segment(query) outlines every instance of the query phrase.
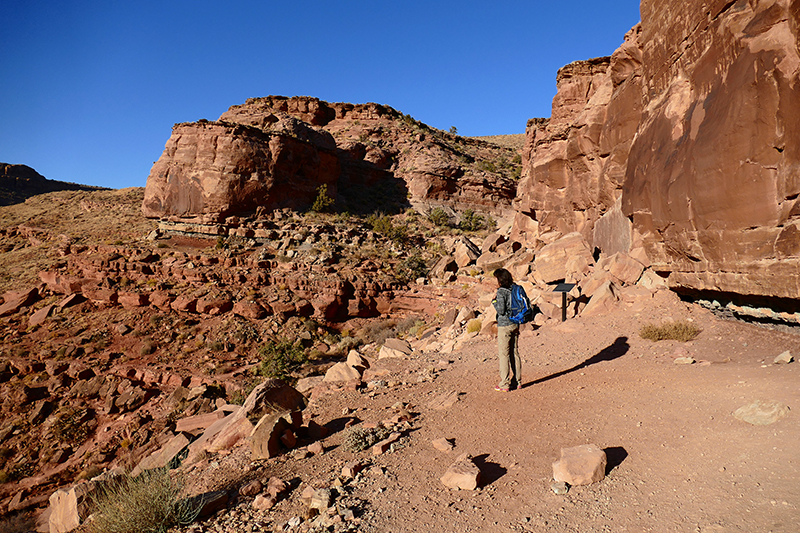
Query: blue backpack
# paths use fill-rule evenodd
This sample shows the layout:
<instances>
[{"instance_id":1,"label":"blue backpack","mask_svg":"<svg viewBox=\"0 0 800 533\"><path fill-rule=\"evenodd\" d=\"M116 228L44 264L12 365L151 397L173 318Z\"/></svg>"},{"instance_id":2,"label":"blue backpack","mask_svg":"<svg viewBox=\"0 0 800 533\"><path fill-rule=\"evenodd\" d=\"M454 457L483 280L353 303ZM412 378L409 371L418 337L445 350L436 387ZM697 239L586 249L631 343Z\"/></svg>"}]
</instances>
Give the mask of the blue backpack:
<instances>
[{"instance_id":1,"label":"blue backpack","mask_svg":"<svg viewBox=\"0 0 800 533\"><path fill-rule=\"evenodd\" d=\"M519 324L523 324L532 320L534 316L534 310L527 295L524 290L520 285L514 284L512 286L511 293L510 314L509 319L512 323Z\"/></svg>"}]
</instances>

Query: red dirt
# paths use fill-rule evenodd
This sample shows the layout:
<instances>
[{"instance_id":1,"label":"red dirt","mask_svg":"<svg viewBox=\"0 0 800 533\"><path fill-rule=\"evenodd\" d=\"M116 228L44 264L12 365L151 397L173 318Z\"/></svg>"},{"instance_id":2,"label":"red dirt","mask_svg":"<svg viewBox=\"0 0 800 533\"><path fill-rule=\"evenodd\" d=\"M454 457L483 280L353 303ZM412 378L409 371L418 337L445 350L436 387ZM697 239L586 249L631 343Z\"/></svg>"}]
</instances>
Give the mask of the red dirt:
<instances>
[{"instance_id":1,"label":"red dirt","mask_svg":"<svg viewBox=\"0 0 800 533\"><path fill-rule=\"evenodd\" d=\"M346 463L359 459L367 468L353 481L344 480L340 502L355 509L356 520L349 524L357 531L404 531L667 532L794 532L800 518L800 463L797 456L800 428L798 416L800 364L773 365L774 357L787 349L797 356L800 335L719 319L700 307L681 302L671 293L662 290L650 301L623 305L620 311L604 317L575 319L522 334L523 388L506 394L493 390L498 378L495 341L478 337L456 354L419 354L408 360L379 360L374 367L391 370L382 389L339 392L314 401L309 408L315 420L338 431L324 440L325 454L305 457L298 450L260 465L246 466L248 453L244 445L219 461L213 475L203 475L209 486L252 469L252 475L265 479L273 475L295 481L295 490L271 511L253 511L248 497L195 531L215 526L217 531L283 529L292 517L305 515L308 506L299 499L303 484L330 488ZM369 450L353 454L341 447L348 418L374 423L388 418L399 401L418 414L394 451L373 458ZM606 450L611 469L604 481L588 486L571 487L565 496L551 491L552 466L561 448L593 443ZM450 491L438 480L461 453L470 453L482 470L482 486L476 491ZM643 324L686 319L703 329L698 338L688 343L643 340L637 333ZM769 426L753 426L733 418L732 411L757 399L777 400L793 409L787 417ZM431 400L452 390L460 394L454 406L439 411L428 406ZM449 454L433 449L432 439L450 438L456 446ZM698 362L690 365L676 365L673 358L687 353Z\"/></svg>"}]
</instances>

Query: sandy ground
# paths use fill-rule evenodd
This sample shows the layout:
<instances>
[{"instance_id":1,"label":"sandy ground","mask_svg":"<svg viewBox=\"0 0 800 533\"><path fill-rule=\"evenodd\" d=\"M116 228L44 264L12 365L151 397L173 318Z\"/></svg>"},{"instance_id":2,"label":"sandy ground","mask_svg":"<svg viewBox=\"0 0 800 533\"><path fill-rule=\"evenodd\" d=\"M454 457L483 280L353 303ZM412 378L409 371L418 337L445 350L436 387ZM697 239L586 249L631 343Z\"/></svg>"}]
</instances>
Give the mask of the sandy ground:
<instances>
[{"instance_id":1,"label":"sandy ground","mask_svg":"<svg viewBox=\"0 0 800 533\"><path fill-rule=\"evenodd\" d=\"M296 488L271 511L250 511L250 498L240 497L235 507L193 528L194 532L231 530L231 516L240 515L236 531L305 530L307 522L291 528L287 521L305 514L308 505L299 498L303 486L326 487L337 486L342 466L355 460L366 468L355 480L343 480L339 502L355 510L352 530L382 532L394 531L677 532L795 532L800 530L800 364L774 365L772 360L783 351L800 352L800 335L719 319L700 307L680 302L674 295L664 290L648 301L625 305L613 315L588 319L580 318L522 333L523 388L506 394L494 390L498 374L494 339L477 338L453 354L418 354L407 360L379 360L374 368L387 370L387 387L338 392L313 401L309 409L315 420L334 431L324 442L326 453L306 457L298 450L260 465L247 465L244 452L220 459L218 475L206 473L206 479L224 479L224 468L244 468L253 477L281 476ZM565 496L551 491L552 466L561 448L591 443L603 448L609 457L608 476L594 485L572 487ZM416 416L393 451L377 456L346 451L342 445L347 420L369 423L389 418L400 401ZM643 324L688 319L703 329L699 337L690 343L645 341L637 334ZM481 485L476 491L452 491L439 479L462 452L470 454L483 473ZM731 416L736 409L759 399L779 401L792 409L788 417L766 426L750 425ZM431 401L453 391L459 400L446 409L434 409ZM448 453L434 449L431 440L449 438L456 446ZM697 362L679 366L673 359L689 354Z\"/></svg>"}]
</instances>

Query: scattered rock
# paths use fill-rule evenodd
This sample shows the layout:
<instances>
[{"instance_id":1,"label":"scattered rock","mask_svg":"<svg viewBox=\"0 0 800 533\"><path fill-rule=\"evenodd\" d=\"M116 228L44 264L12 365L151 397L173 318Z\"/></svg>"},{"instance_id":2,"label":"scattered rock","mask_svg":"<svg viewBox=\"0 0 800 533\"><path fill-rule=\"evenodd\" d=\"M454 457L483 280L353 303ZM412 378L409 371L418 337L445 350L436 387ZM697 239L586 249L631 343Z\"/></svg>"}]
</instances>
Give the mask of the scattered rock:
<instances>
[{"instance_id":1,"label":"scattered rock","mask_svg":"<svg viewBox=\"0 0 800 533\"><path fill-rule=\"evenodd\" d=\"M432 441L433 447L438 450L444 452L450 452L454 447L452 443L448 439L444 438L440 438Z\"/></svg>"},{"instance_id":2,"label":"scattered rock","mask_svg":"<svg viewBox=\"0 0 800 533\"><path fill-rule=\"evenodd\" d=\"M587 444L574 447L561 449L561 458L553 464L553 477L556 482L565 482L572 486L587 485L604 480L607 461L605 452L594 444Z\"/></svg>"},{"instance_id":3,"label":"scattered rock","mask_svg":"<svg viewBox=\"0 0 800 533\"><path fill-rule=\"evenodd\" d=\"M567 494L569 489L569 485L564 482L552 482L550 485L551 490L556 494L560 495Z\"/></svg>"},{"instance_id":4,"label":"scattered rock","mask_svg":"<svg viewBox=\"0 0 800 533\"><path fill-rule=\"evenodd\" d=\"M440 479L443 484L450 489L473 490L477 488L480 481L480 470L474 463L469 454L463 454L452 464Z\"/></svg>"},{"instance_id":5,"label":"scattered rock","mask_svg":"<svg viewBox=\"0 0 800 533\"><path fill-rule=\"evenodd\" d=\"M773 364L788 364L794 361L793 357L788 350L775 357Z\"/></svg>"}]
</instances>

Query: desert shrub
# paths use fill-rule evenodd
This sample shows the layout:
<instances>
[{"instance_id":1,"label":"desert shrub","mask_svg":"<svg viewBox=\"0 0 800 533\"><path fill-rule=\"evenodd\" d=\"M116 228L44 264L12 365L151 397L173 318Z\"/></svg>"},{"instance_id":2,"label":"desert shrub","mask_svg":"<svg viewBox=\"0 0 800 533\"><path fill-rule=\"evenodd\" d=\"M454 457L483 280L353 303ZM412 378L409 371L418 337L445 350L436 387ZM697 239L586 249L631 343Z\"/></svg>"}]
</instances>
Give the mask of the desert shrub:
<instances>
[{"instance_id":1,"label":"desert shrub","mask_svg":"<svg viewBox=\"0 0 800 533\"><path fill-rule=\"evenodd\" d=\"M317 195L311 207L311 211L319 213L326 212L331 209L335 202L334 198L328 196L328 189L327 184L322 184L317 189Z\"/></svg>"},{"instance_id":2,"label":"desert shrub","mask_svg":"<svg viewBox=\"0 0 800 533\"><path fill-rule=\"evenodd\" d=\"M407 227L403 225L395 225L393 222L391 217L385 214L372 215L368 216L367 223L371 226L372 230L395 242L402 242L406 240L408 232Z\"/></svg>"},{"instance_id":3,"label":"desert shrub","mask_svg":"<svg viewBox=\"0 0 800 533\"><path fill-rule=\"evenodd\" d=\"M191 523L198 516L201 506L201 502L180 498L182 483L179 478L173 478L165 467L146 471L136 477L124 476L107 484L92 497L92 503L95 511L89 528L95 533L135 533L144 532L159 533L167 531L172 526Z\"/></svg>"},{"instance_id":4,"label":"desert shrub","mask_svg":"<svg viewBox=\"0 0 800 533\"><path fill-rule=\"evenodd\" d=\"M482 325L482 321L478 318L470 320L467 324L467 328L466 328L468 333L476 333L481 331Z\"/></svg>"},{"instance_id":5,"label":"desert shrub","mask_svg":"<svg viewBox=\"0 0 800 533\"><path fill-rule=\"evenodd\" d=\"M477 167L478 170L490 172L494 173L497 172L497 167L494 162L487 160L482 161L478 162Z\"/></svg>"},{"instance_id":6,"label":"desert shrub","mask_svg":"<svg viewBox=\"0 0 800 533\"><path fill-rule=\"evenodd\" d=\"M261 360L257 368L257 374L267 377L282 379L288 378L292 372L300 368L303 364L307 362L307 357L302 347L285 339L281 339L273 342L268 342L259 349L259 353Z\"/></svg>"},{"instance_id":7,"label":"desert shrub","mask_svg":"<svg viewBox=\"0 0 800 533\"><path fill-rule=\"evenodd\" d=\"M649 324L644 325L640 330L639 334L641 338L654 341L667 340L677 340L682 342L686 342L692 340L698 336L700 332L699 328L693 324L686 322L666 322L659 325Z\"/></svg>"},{"instance_id":8,"label":"desert shrub","mask_svg":"<svg viewBox=\"0 0 800 533\"><path fill-rule=\"evenodd\" d=\"M57 412L57 419L52 428L54 434L59 440L71 443L83 443L89 435L90 431L88 424L91 414L88 409L79 409L72 407L64 407Z\"/></svg>"},{"instance_id":9,"label":"desert shrub","mask_svg":"<svg viewBox=\"0 0 800 533\"><path fill-rule=\"evenodd\" d=\"M388 338L393 337L395 333L396 321L390 319L388 320L383 320L370 323L361 328L358 334L359 340L364 344L374 343L381 344Z\"/></svg>"},{"instance_id":10,"label":"desert shrub","mask_svg":"<svg viewBox=\"0 0 800 533\"><path fill-rule=\"evenodd\" d=\"M21 513L19 514L5 517L0 520L0 533L14 533L30 531L34 531L36 528L35 520L33 515L29 513Z\"/></svg>"},{"instance_id":11,"label":"desert shrub","mask_svg":"<svg viewBox=\"0 0 800 533\"><path fill-rule=\"evenodd\" d=\"M428 268L427 265L420 255L414 254L403 259L396 267L395 272L395 276L397 280L406 283L426 276L428 272Z\"/></svg>"},{"instance_id":12,"label":"desert shrub","mask_svg":"<svg viewBox=\"0 0 800 533\"><path fill-rule=\"evenodd\" d=\"M345 435L342 445L345 451L355 452L359 452L367 449L379 442L385 439L390 435L390 431L386 428L382 427L371 428L351 427Z\"/></svg>"},{"instance_id":13,"label":"desert shrub","mask_svg":"<svg viewBox=\"0 0 800 533\"><path fill-rule=\"evenodd\" d=\"M447 226L449 223L449 217L445 211L445 210L440 207L436 207L430 212L428 217L431 223L435 224L437 226Z\"/></svg>"},{"instance_id":14,"label":"desert shrub","mask_svg":"<svg viewBox=\"0 0 800 533\"><path fill-rule=\"evenodd\" d=\"M466 209L462 214L459 223L459 228L465 231L478 231L487 227L486 219L481 215L475 212L471 209Z\"/></svg>"}]
</instances>

